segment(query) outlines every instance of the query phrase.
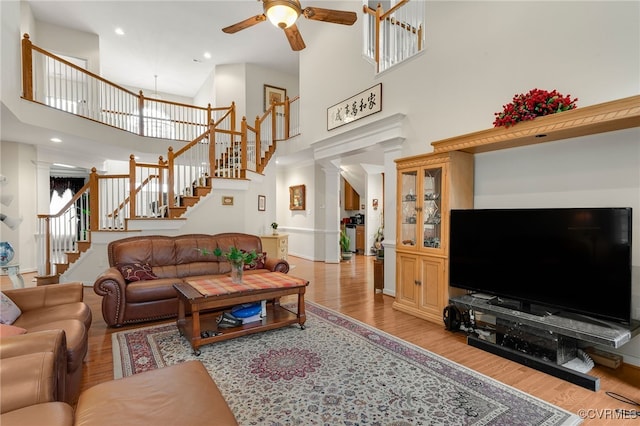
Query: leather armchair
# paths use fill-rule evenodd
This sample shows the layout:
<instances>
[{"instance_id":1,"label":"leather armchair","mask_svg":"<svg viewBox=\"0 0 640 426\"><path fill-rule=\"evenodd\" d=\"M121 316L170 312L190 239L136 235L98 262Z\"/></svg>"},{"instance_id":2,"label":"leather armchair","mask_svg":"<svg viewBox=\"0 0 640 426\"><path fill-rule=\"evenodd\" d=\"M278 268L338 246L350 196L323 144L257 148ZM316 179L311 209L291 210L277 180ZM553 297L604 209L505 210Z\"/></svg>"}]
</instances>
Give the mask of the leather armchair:
<instances>
[{"instance_id":1,"label":"leather armchair","mask_svg":"<svg viewBox=\"0 0 640 426\"><path fill-rule=\"evenodd\" d=\"M21 309L22 313L12 325L27 329L27 334L3 338L0 344L0 351L18 351L20 346L26 346L23 350L29 351L34 345L31 335L50 330L64 330L65 346L67 353L65 359L67 367L65 385L60 399L74 404L79 394L82 375L82 364L88 350L88 330L92 321L92 315L91 310L87 304L83 302L83 287L81 282L27 288L2 291L8 297Z\"/></svg>"},{"instance_id":2,"label":"leather armchair","mask_svg":"<svg viewBox=\"0 0 640 426\"><path fill-rule=\"evenodd\" d=\"M3 426L21 425L20 426L48 424L57 425L71 425L73 420L73 411L70 405L62 402L65 392L67 365L67 353L65 339L65 333L61 330L51 330L4 338L0 347L0 422Z\"/></svg>"}]
</instances>

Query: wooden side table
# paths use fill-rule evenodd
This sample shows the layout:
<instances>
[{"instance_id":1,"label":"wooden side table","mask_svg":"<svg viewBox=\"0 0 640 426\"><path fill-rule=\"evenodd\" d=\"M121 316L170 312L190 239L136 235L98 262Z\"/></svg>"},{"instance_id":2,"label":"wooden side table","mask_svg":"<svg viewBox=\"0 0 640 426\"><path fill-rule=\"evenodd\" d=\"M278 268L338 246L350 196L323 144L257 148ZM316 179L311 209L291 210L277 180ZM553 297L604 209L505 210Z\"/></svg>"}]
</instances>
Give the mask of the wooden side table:
<instances>
[{"instance_id":1,"label":"wooden side table","mask_svg":"<svg viewBox=\"0 0 640 426\"><path fill-rule=\"evenodd\" d=\"M375 259L373 269L374 267L374 291L377 292L379 291L382 292L384 288L384 259Z\"/></svg>"},{"instance_id":2,"label":"wooden side table","mask_svg":"<svg viewBox=\"0 0 640 426\"><path fill-rule=\"evenodd\" d=\"M288 234L280 234L276 235L266 235L260 236L262 243L263 251L267 253L267 257L271 258L288 260Z\"/></svg>"}]
</instances>

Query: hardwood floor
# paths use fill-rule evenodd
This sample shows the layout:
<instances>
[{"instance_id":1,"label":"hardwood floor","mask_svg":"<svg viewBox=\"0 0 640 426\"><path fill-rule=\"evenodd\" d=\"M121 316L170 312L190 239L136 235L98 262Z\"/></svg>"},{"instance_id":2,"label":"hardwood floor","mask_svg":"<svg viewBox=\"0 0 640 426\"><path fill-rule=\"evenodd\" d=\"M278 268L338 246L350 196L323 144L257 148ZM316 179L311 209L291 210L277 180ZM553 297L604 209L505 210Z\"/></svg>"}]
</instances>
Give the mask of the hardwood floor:
<instances>
[{"instance_id":1,"label":"hardwood floor","mask_svg":"<svg viewBox=\"0 0 640 426\"><path fill-rule=\"evenodd\" d=\"M615 418L614 409L634 410L633 406L617 401L604 393L608 391L623 395L636 401L640 399L640 368L626 365L618 370L598 366L589 373L601 379L601 390L596 393L543 373L466 345L464 333L453 334L443 329L443 325L431 323L392 309L393 298L373 291L373 257L357 255L351 261L338 264L327 264L291 257L289 261L294 267L289 273L310 280L305 299L342 313L502 382L575 413L588 409L589 416L583 424L610 425L637 424L639 416L626 421ZM83 389L113 378L111 334L116 331L152 325L148 323L116 329L107 328L101 316L101 298L94 293L92 287L86 287L84 295L93 312L93 322L89 335L89 351L84 366ZM1 283L3 289L12 286L7 277L3 275ZM25 274L25 281L28 285L33 275Z\"/></svg>"}]
</instances>

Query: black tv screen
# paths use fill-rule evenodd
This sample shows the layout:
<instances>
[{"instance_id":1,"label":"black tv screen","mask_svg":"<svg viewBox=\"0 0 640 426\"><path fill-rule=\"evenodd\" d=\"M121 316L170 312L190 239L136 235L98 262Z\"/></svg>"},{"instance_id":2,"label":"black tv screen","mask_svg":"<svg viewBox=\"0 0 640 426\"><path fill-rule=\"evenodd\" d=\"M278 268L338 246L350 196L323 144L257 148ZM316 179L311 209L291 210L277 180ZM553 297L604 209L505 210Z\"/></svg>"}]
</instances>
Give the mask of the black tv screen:
<instances>
[{"instance_id":1,"label":"black tv screen","mask_svg":"<svg viewBox=\"0 0 640 426\"><path fill-rule=\"evenodd\" d=\"M533 304L579 314L626 324L631 322L631 260L632 208L547 208L541 209L498 209L452 210L450 221L450 282L451 286L522 302L522 306Z\"/></svg>"}]
</instances>

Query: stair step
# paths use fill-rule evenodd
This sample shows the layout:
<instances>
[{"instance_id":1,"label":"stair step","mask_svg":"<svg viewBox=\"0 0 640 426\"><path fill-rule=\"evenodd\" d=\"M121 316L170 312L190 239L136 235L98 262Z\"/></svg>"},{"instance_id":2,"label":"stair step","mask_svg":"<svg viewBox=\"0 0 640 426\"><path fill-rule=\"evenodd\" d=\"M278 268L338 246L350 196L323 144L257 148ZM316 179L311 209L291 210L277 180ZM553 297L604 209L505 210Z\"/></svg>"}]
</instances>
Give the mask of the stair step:
<instances>
[{"instance_id":1,"label":"stair step","mask_svg":"<svg viewBox=\"0 0 640 426\"><path fill-rule=\"evenodd\" d=\"M211 187L209 187L199 186L195 188L195 196L200 197L202 197L210 193L211 191Z\"/></svg>"},{"instance_id":2,"label":"stair step","mask_svg":"<svg viewBox=\"0 0 640 426\"><path fill-rule=\"evenodd\" d=\"M35 277L36 281L36 286L50 285L59 283L59 275L50 275L46 276L37 276Z\"/></svg>"},{"instance_id":3,"label":"stair step","mask_svg":"<svg viewBox=\"0 0 640 426\"><path fill-rule=\"evenodd\" d=\"M172 207L168 209L169 211L169 218L178 218L182 216L186 211L186 207Z\"/></svg>"},{"instance_id":4,"label":"stair step","mask_svg":"<svg viewBox=\"0 0 640 426\"><path fill-rule=\"evenodd\" d=\"M55 264L56 273L59 275L63 274L69 268L69 264L67 263L55 263L54 266Z\"/></svg>"},{"instance_id":5,"label":"stair step","mask_svg":"<svg viewBox=\"0 0 640 426\"><path fill-rule=\"evenodd\" d=\"M181 206L179 207L191 207L195 205L196 205L200 198L199 196L182 196L181 199Z\"/></svg>"},{"instance_id":6,"label":"stair step","mask_svg":"<svg viewBox=\"0 0 640 426\"><path fill-rule=\"evenodd\" d=\"M89 241L78 241L77 244L77 248L80 253L83 253L87 251L91 246L91 242Z\"/></svg>"},{"instance_id":7,"label":"stair step","mask_svg":"<svg viewBox=\"0 0 640 426\"><path fill-rule=\"evenodd\" d=\"M70 264L75 262L79 258L82 253L83 252L65 252L65 253L67 257L67 263Z\"/></svg>"}]
</instances>

